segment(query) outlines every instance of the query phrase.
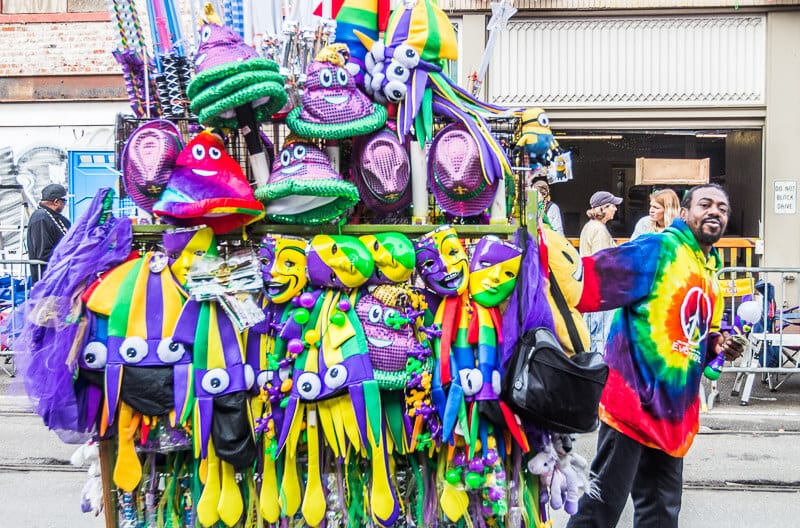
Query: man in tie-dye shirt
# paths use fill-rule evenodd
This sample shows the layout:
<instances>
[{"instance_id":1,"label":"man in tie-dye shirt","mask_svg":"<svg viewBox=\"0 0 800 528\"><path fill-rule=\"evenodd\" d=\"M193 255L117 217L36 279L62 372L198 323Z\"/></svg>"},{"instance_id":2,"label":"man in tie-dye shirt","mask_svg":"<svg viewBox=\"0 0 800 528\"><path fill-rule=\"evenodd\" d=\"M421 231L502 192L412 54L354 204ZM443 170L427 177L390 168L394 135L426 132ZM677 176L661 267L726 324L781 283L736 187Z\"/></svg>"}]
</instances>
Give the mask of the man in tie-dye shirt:
<instances>
[{"instance_id":1,"label":"man in tie-dye shirt","mask_svg":"<svg viewBox=\"0 0 800 528\"><path fill-rule=\"evenodd\" d=\"M723 303L715 275L720 266L719 255L713 247L725 231L730 211L728 195L719 185L709 184L691 188L683 199L680 218L661 233L642 236L631 242L584 258L584 288L578 310L597 311L621 307L615 314L605 348L605 358L609 366L609 378L601 399L597 454L591 468L598 476L599 498L583 495L577 514L570 519L569 527L593 526L606 528L615 526L630 494L634 502L636 526L677 526L681 502L683 459L697 433L699 421L699 386L705 364L722 352L729 361L741 355L741 343L720 338L719 330Z\"/></svg>"}]
</instances>

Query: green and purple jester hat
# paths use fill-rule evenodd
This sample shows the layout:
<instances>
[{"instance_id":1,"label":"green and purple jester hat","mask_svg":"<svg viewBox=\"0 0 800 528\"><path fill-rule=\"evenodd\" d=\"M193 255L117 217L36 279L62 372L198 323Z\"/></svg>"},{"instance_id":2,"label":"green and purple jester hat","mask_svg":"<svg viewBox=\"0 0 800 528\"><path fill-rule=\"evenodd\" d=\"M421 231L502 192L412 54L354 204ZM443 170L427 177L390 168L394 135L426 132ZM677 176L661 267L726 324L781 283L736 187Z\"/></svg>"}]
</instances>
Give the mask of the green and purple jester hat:
<instances>
[{"instance_id":1,"label":"green and purple jester hat","mask_svg":"<svg viewBox=\"0 0 800 528\"><path fill-rule=\"evenodd\" d=\"M457 39L450 20L434 0L410 0L400 4L392 14L383 42L374 40L365 35L357 33L369 51L366 56L365 91L379 102L397 104L397 131L401 138L410 135L413 128L421 145L432 140L434 115L462 123L478 143L484 177L489 185L511 173L510 164L503 149L492 134L484 116L506 114L508 109L480 101L452 81L444 71L447 61L458 60Z\"/></svg>"}]
</instances>

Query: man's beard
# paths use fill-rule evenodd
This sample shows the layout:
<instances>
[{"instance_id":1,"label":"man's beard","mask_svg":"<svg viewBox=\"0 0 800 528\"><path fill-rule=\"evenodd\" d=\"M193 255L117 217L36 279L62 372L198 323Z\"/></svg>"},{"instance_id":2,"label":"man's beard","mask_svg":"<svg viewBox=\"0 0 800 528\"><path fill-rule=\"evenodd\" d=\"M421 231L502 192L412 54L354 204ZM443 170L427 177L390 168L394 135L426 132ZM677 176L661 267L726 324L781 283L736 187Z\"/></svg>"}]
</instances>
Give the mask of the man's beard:
<instances>
[{"instance_id":1,"label":"man's beard","mask_svg":"<svg viewBox=\"0 0 800 528\"><path fill-rule=\"evenodd\" d=\"M700 227L695 234L696 239L699 243L704 244L712 245L716 243L722 236L725 230L725 226L721 225L719 227L719 231L713 234L705 232L703 228L705 224L701 223Z\"/></svg>"}]
</instances>

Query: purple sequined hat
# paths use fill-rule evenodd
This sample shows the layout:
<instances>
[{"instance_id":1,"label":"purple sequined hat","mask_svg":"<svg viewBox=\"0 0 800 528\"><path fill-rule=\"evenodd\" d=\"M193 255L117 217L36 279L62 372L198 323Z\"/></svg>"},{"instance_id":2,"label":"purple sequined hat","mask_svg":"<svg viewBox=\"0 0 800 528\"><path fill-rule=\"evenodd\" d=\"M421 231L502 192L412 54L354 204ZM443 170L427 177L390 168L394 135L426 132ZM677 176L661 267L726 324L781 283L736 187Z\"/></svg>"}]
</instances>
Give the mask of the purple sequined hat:
<instances>
[{"instance_id":1,"label":"purple sequined hat","mask_svg":"<svg viewBox=\"0 0 800 528\"><path fill-rule=\"evenodd\" d=\"M177 158L183 147L179 129L171 122L162 118L141 124L129 137L122 152L121 159L122 178L125 191L137 206L152 214L153 206L160 197L166 186L174 168Z\"/></svg>"},{"instance_id":2,"label":"purple sequined hat","mask_svg":"<svg viewBox=\"0 0 800 528\"><path fill-rule=\"evenodd\" d=\"M306 80L301 106L292 110L287 118L287 125L294 132L301 136L309 138L340 139L367 134L380 128L386 123L387 112L384 106L372 102L365 94L358 90L355 81L337 52L329 48L323 48L306 70Z\"/></svg>"},{"instance_id":3,"label":"purple sequined hat","mask_svg":"<svg viewBox=\"0 0 800 528\"><path fill-rule=\"evenodd\" d=\"M396 134L387 129L356 139L353 146L353 178L358 188L362 200L368 209L381 213L394 213L407 207L411 204L410 164L408 153L398 139Z\"/></svg>"},{"instance_id":4,"label":"purple sequined hat","mask_svg":"<svg viewBox=\"0 0 800 528\"><path fill-rule=\"evenodd\" d=\"M483 176L479 147L475 140L463 126L453 123L441 130L435 137L430 148L428 164L429 185L438 204L445 212L462 217L477 215L487 209L493 201L498 183L488 184Z\"/></svg>"},{"instance_id":5,"label":"purple sequined hat","mask_svg":"<svg viewBox=\"0 0 800 528\"><path fill-rule=\"evenodd\" d=\"M282 223L315 225L328 222L338 217L358 202L359 193L355 185L342 179L341 175L334 170L326 154L311 142L290 136L273 164L271 176L267 184L256 189L255 197L266 204L266 215L271 221Z\"/></svg>"}]
</instances>

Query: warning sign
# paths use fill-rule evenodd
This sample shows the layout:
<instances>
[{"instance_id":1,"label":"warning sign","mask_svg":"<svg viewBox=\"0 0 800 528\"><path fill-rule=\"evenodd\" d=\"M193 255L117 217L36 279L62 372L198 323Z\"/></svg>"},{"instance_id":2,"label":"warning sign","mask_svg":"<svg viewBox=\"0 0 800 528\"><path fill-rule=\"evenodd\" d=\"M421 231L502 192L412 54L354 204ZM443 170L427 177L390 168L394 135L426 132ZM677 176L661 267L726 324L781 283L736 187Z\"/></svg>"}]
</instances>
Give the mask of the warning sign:
<instances>
[{"instance_id":1,"label":"warning sign","mask_svg":"<svg viewBox=\"0 0 800 528\"><path fill-rule=\"evenodd\" d=\"M775 214L796 214L797 185L797 181L774 181L774 200Z\"/></svg>"}]
</instances>

